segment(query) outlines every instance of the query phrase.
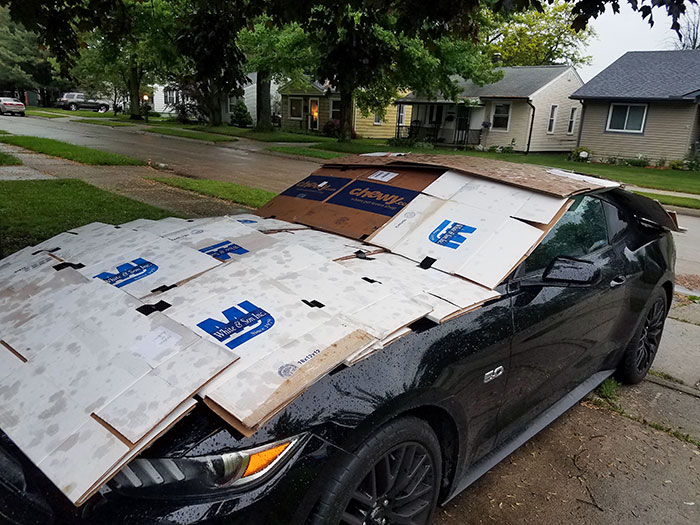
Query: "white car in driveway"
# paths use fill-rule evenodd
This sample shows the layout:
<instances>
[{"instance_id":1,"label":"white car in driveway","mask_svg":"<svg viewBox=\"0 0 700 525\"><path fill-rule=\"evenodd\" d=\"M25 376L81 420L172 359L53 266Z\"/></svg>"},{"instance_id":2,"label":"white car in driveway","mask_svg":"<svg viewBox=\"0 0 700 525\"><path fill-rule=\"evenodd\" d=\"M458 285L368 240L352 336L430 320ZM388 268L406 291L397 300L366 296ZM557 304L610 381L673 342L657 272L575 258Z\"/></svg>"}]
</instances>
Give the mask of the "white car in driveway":
<instances>
[{"instance_id":1,"label":"white car in driveway","mask_svg":"<svg viewBox=\"0 0 700 525\"><path fill-rule=\"evenodd\" d=\"M25 106L22 102L15 98L5 97L0 97L0 115L17 114L21 116L25 116Z\"/></svg>"}]
</instances>

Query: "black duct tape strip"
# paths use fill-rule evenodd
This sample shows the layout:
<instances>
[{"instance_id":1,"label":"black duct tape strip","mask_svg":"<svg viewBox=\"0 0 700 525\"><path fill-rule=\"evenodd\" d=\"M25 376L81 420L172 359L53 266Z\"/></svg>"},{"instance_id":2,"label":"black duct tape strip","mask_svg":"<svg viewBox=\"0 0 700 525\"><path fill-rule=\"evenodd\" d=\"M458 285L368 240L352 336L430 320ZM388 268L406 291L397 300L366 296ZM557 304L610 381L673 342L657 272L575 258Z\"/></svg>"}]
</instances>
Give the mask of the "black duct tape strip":
<instances>
[{"instance_id":1,"label":"black duct tape strip","mask_svg":"<svg viewBox=\"0 0 700 525\"><path fill-rule=\"evenodd\" d=\"M436 259L429 257L425 257L421 262L419 265L421 269L427 269L431 267L436 261Z\"/></svg>"},{"instance_id":2,"label":"black duct tape strip","mask_svg":"<svg viewBox=\"0 0 700 525\"><path fill-rule=\"evenodd\" d=\"M150 292L153 293L161 293L169 290L176 287L177 285L178 284L173 284L171 285L162 285L158 287L151 290Z\"/></svg>"},{"instance_id":3,"label":"black duct tape strip","mask_svg":"<svg viewBox=\"0 0 700 525\"><path fill-rule=\"evenodd\" d=\"M81 263L62 262L58 264L53 266L53 267L56 271L60 271L67 268L79 269L84 268L85 265Z\"/></svg>"},{"instance_id":4,"label":"black duct tape strip","mask_svg":"<svg viewBox=\"0 0 700 525\"><path fill-rule=\"evenodd\" d=\"M359 250L354 253L357 258L365 260L374 260L374 258L368 257L367 253L362 250Z\"/></svg>"},{"instance_id":5,"label":"black duct tape strip","mask_svg":"<svg viewBox=\"0 0 700 525\"><path fill-rule=\"evenodd\" d=\"M362 277L363 280L367 282L372 284L377 283L382 284L380 281L372 279L373 278L366 277Z\"/></svg>"},{"instance_id":6,"label":"black duct tape strip","mask_svg":"<svg viewBox=\"0 0 700 525\"><path fill-rule=\"evenodd\" d=\"M152 305L145 304L135 309L136 310L146 316L151 314L156 311L161 312L165 310L172 305L162 300Z\"/></svg>"},{"instance_id":7,"label":"black duct tape strip","mask_svg":"<svg viewBox=\"0 0 700 525\"><path fill-rule=\"evenodd\" d=\"M309 301L302 298L302 302L307 305L313 308L315 307L319 308L323 308L325 305L322 303L316 300Z\"/></svg>"}]
</instances>

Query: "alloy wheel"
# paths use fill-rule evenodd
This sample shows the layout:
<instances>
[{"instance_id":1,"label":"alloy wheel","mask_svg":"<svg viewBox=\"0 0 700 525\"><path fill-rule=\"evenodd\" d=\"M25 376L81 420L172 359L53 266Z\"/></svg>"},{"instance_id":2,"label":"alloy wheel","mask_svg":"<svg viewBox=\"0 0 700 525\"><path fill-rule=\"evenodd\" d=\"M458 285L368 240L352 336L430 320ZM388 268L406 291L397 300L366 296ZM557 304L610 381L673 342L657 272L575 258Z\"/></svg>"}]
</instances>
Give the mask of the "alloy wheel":
<instances>
[{"instance_id":1,"label":"alloy wheel","mask_svg":"<svg viewBox=\"0 0 700 525\"><path fill-rule=\"evenodd\" d=\"M664 298L659 297L653 304L649 311L645 320L643 328L638 341L636 361L637 371L643 373L647 371L651 364L657 352L664 324L666 310Z\"/></svg>"},{"instance_id":2,"label":"alloy wheel","mask_svg":"<svg viewBox=\"0 0 700 525\"><path fill-rule=\"evenodd\" d=\"M376 462L365 477L354 490L341 519L341 524L354 525L426 524L431 512L431 504L438 488L435 476L434 460L425 447L419 443L407 442L396 446Z\"/></svg>"}]
</instances>

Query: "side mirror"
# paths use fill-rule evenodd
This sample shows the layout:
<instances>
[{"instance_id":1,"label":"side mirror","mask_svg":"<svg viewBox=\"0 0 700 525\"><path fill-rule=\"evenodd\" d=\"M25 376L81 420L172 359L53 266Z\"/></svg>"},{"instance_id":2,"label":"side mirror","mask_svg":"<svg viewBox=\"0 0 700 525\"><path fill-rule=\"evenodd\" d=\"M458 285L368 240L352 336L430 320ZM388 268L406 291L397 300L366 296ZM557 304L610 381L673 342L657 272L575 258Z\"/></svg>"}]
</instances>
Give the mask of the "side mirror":
<instances>
[{"instance_id":1,"label":"side mirror","mask_svg":"<svg viewBox=\"0 0 700 525\"><path fill-rule=\"evenodd\" d=\"M595 283L599 278L600 272L593 262L565 257L555 257L544 272L542 278L542 282L555 284L556 283L580 285L590 285Z\"/></svg>"}]
</instances>

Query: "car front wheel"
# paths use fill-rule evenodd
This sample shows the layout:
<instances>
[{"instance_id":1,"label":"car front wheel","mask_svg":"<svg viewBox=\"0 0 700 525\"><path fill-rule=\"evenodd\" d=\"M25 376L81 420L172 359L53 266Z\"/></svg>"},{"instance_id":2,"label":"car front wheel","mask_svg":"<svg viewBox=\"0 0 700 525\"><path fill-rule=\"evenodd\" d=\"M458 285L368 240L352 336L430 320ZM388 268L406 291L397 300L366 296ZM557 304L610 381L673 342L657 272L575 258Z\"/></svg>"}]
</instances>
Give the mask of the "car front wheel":
<instances>
[{"instance_id":1,"label":"car front wheel","mask_svg":"<svg viewBox=\"0 0 700 525\"><path fill-rule=\"evenodd\" d=\"M644 312L642 322L627 347L617 371L618 378L624 383L633 384L639 383L647 374L652 364L658 350L668 310L665 291L659 291L652 298Z\"/></svg>"},{"instance_id":2,"label":"car front wheel","mask_svg":"<svg viewBox=\"0 0 700 525\"><path fill-rule=\"evenodd\" d=\"M73 103L69 104L69 109L72 111L76 111L78 108L77 104Z\"/></svg>"},{"instance_id":3,"label":"car front wheel","mask_svg":"<svg viewBox=\"0 0 700 525\"><path fill-rule=\"evenodd\" d=\"M101 113L106 113L108 109L108 106L104 105L100 105L98 109L98 112Z\"/></svg>"},{"instance_id":4,"label":"car front wheel","mask_svg":"<svg viewBox=\"0 0 700 525\"><path fill-rule=\"evenodd\" d=\"M331 473L330 478L311 518L311 523L329 525L357 525L426 524L430 522L436 506L439 493L441 476L441 452L439 442L431 427L423 420L412 417L404 417L389 422L368 439L346 460Z\"/></svg>"}]
</instances>

